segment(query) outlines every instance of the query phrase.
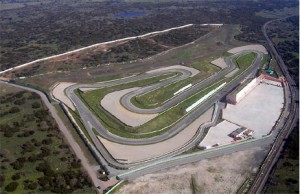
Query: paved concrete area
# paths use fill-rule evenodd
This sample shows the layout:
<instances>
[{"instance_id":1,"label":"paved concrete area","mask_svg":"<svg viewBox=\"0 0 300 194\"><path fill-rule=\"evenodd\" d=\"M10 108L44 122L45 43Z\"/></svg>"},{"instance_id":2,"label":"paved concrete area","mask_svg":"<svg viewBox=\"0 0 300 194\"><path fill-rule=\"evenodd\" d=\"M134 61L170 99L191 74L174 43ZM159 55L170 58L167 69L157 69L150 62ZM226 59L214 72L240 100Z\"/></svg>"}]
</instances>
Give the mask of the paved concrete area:
<instances>
[{"instance_id":1,"label":"paved concrete area","mask_svg":"<svg viewBox=\"0 0 300 194\"><path fill-rule=\"evenodd\" d=\"M117 91L107 94L101 101L101 106L121 121L127 125L135 127L144 124L157 116L159 114L140 114L132 112L123 107L120 102L121 97L126 94L132 91L139 89L138 87L134 87L136 88L131 88L119 91Z\"/></svg>"},{"instance_id":2,"label":"paved concrete area","mask_svg":"<svg viewBox=\"0 0 300 194\"><path fill-rule=\"evenodd\" d=\"M228 52L233 54L243 51L248 50L252 50L259 51L265 54L269 54L268 53L265 47L261 45L257 44L258 45L249 45L238 47L236 47L228 51Z\"/></svg>"},{"instance_id":3,"label":"paved concrete area","mask_svg":"<svg viewBox=\"0 0 300 194\"><path fill-rule=\"evenodd\" d=\"M224 59L225 58L219 58L213 61L211 61L212 64L217 66L223 69L227 67L227 65Z\"/></svg>"},{"instance_id":4,"label":"paved concrete area","mask_svg":"<svg viewBox=\"0 0 300 194\"><path fill-rule=\"evenodd\" d=\"M237 125L232 123L225 120L215 126L210 128L207 134L203 140L204 141L200 142L200 146L209 147L216 144L223 145L230 144L232 140L234 139L228 136L231 132L232 132L238 128L240 128L241 127Z\"/></svg>"},{"instance_id":5,"label":"paved concrete area","mask_svg":"<svg viewBox=\"0 0 300 194\"><path fill-rule=\"evenodd\" d=\"M226 75L224 76L227 78L234 76L239 70L239 68L235 68L235 69Z\"/></svg>"},{"instance_id":6,"label":"paved concrete area","mask_svg":"<svg viewBox=\"0 0 300 194\"><path fill-rule=\"evenodd\" d=\"M224 109L223 114L223 118L229 121L243 126L254 130L254 137L258 138L269 133L272 128L275 124L280 115L282 108L283 108L284 98L283 87L276 86L269 84L261 83L257 86L245 97L236 105L228 104L226 109Z\"/></svg>"},{"instance_id":7,"label":"paved concrete area","mask_svg":"<svg viewBox=\"0 0 300 194\"><path fill-rule=\"evenodd\" d=\"M182 146L190 140L195 134L200 125L206 122L211 120L213 112L213 108L211 108L208 110L191 124L185 129L173 137L164 141L154 144L134 146L136 145L130 145L120 144L113 142L107 140L98 136L100 140L115 159L127 159L127 162L132 162L146 159L162 155Z\"/></svg>"}]
</instances>

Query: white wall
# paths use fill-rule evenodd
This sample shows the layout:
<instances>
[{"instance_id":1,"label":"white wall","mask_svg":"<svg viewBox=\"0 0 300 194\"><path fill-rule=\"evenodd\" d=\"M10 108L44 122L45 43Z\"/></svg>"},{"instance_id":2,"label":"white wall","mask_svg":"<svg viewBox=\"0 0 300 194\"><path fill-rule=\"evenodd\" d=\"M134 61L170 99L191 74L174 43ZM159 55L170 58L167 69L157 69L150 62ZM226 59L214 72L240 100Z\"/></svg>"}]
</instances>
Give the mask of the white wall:
<instances>
[{"instance_id":1,"label":"white wall","mask_svg":"<svg viewBox=\"0 0 300 194\"><path fill-rule=\"evenodd\" d=\"M256 77L255 79L254 79L242 89L241 90L241 91L236 94L236 101L237 103L241 101L248 93L258 85L259 81Z\"/></svg>"}]
</instances>

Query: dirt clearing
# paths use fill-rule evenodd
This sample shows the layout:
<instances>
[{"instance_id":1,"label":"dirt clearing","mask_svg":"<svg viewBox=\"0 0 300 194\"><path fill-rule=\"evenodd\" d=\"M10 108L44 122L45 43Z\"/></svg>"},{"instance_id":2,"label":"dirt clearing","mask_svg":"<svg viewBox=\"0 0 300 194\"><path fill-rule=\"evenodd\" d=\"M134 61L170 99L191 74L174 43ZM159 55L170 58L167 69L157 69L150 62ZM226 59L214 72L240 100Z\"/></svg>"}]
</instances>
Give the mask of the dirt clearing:
<instances>
[{"instance_id":1,"label":"dirt clearing","mask_svg":"<svg viewBox=\"0 0 300 194\"><path fill-rule=\"evenodd\" d=\"M180 194L201 193L206 194L222 194L235 193L243 183L250 175L251 173L255 172L262 160L266 154L265 150L258 148L251 148L251 149L212 159L204 160L198 162L176 167L162 171L158 173L150 174L143 176L124 186L116 193L121 194L129 193L134 194L138 194L142 192L144 194L171 194L175 193Z\"/></svg>"}]
</instances>

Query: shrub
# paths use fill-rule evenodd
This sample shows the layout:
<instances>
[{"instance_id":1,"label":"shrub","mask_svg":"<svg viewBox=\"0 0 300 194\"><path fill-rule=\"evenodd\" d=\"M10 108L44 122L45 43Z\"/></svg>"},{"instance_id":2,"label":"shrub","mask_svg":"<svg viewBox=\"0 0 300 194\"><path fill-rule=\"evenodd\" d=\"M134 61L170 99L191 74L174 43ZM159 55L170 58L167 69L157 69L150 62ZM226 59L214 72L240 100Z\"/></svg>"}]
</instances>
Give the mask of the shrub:
<instances>
[{"instance_id":1,"label":"shrub","mask_svg":"<svg viewBox=\"0 0 300 194\"><path fill-rule=\"evenodd\" d=\"M0 177L0 187L2 187L5 180L5 178L2 174Z\"/></svg>"},{"instance_id":2,"label":"shrub","mask_svg":"<svg viewBox=\"0 0 300 194\"><path fill-rule=\"evenodd\" d=\"M11 114L20 112L20 109L17 107L13 107L9 110L9 114L10 112Z\"/></svg>"},{"instance_id":3,"label":"shrub","mask_svg":"<svg viewBox=\"0 0 300 194\"><path fill-rule=\"evenodd\" d=\"M33 103L32 104L32 108L36 109L41 107L41 106L39 102L35 102Z\"/></svg>"},{"instance_id":4,"label":"shrub","mask_svg":"<svg viewBox=\"0 0 300 194\"><path fill-rule=\"evenodd\" d=\"M18 186L18 183L16 182L12 182L8 184L5 188L5 189L7 192L11 192L16 190Z\"/></svg>"},{"instance_id":5,"label":"shrub","mask_svg":"<svg viewBox=\"0 0 300 194\"><path fill-rule=\"evenodd\" d=\"M18 161L16 161L12 163L11 164L15 170L20 170L22 167L23 169L24 163L17 160Z\"/></svg>"},{"instance_id":6,"label":"shrub","mask_svg":"<svg viewBox=\"0 0 300 194\"><path fill-rule=\"evenodd\" d=\"M17 180L21 178L19 177L21 177L19 173L16 173L16 174L12 176L12 180Z\"/></svg>"}]
</instances>

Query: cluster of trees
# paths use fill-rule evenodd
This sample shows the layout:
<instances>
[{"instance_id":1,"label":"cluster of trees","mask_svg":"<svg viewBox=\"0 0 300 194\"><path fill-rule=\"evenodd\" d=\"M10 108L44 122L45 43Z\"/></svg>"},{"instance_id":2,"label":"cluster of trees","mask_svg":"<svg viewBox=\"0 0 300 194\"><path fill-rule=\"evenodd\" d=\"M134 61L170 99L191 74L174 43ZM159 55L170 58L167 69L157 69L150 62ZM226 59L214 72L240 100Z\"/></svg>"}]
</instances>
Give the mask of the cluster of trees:
<instances>
[{"instance_id":1,"label":"cluster of trees","mask_svg":"<svg viewBox=\"0 0 300 194\"><path fill-rule=\"evenodd\" d=\"M208 27L203 27L199 25L194 25L194 26L186 28L181 29L177 29L160 35L155 36L153 39L157 42L164 45L171 46L178 46L186 44L191 42L195 40L204 35L210 31Z\"/></svg>"},{"instance_id":2,"label":"cluster of trees","mask_svg":"<svg viewBox=\"0 0 300 194\"><path fill-rule=\"evenodd\" d=\"M21 113L8 111L8 114L2 115L0 118L6 119L11 114L23 114L22 119L17 120L13 119L5 124L0 125L0 130L1 140L5 140L6 144L4 149L8 150L4 152L0 151L1 168L0 185L5 192L14 192L22 186L26 191L31 192L51 191L55 193L70 193L76 190L91 187L90 181L84 172L81 171L81 161L76 158L69 149L69 146L63 142L61 135L58 131L57 125L47 110L43 109L38 95L30 92L20 92L18 93L8 94L1 97L1 103L1 109L7 109L11 110L10 106L12 106L25 111ZM56 161L67 167L66 169L54 169L52 165L47 161ZM24 99L25 103L17 104L15 102L20 99ZM28 177L28 165L33 170ZM6 172L13 173L8 177ZM36 172L37 176L31 176Z\"/></svg>"},{"instance_id":3,"label":"cluster of trees","mask_svg":"<svg viewBox=\"0 0 300 194\"><path fill-rule=\"evenodd\" d=\"M182 2L156 3L133 3L129 4L116 2L112 3L108 2L92 2L80 1L70 4L64 1L55 2L46 5L28 6L23 8L6 11L5 10L0 22L1 28L0 32L1 38L0 44L1 48L0 69L5 69L9 67L42 57L51 55L100 42L131 36L164 29L189 23L201 24L202 23L212 23L241 24L243 33L236 37L242 40L257 42L263 40L261 30L261 26L267 20L255 15L254 13L263 9L268 10L281 8L287 6L297 6L297 2L272 2L266 3L246 1L242 1L238 3L229 1L221 2L208 1L204 3L201 1L190 2L186 3ZM146 12L146 16L123 19L119 19L111 16L114 14L129 10L133 10Z\"/></svg>"},{"instance_id":4,"label":"cluster of trees","mask_svg":"<svg viewBox=\"0 0 300 194\"><path fill-rule=\"evenodd\" d=\"M298 87L299 87L299 55L298 51L299 47L299 16L296 16L288 18L284 21L277 21L276 23L272 24L271 29L268 30L274 40L276 40L277 37L277 41L274 41L276 45L276 47L279 53L287 66L289 70L289 72L295 81Z\"/></svg>"},{"instance_id":5,"label":"cluster of trees","mask_svg":"<svg viewBox=\"0 0 300 194\"><path fill-rule=\"evenodd\" d=\"M107 63L122 62L139 59L140 58L145 58L152 55L156 54L165 50L164 48L156 44L154 44L144 39L136 39L128 42L119 46L113 47L108 51L107 52L103 52L93 55L92 57L96 64L103 63Z\"/></svg>"}]
</instances>

